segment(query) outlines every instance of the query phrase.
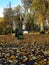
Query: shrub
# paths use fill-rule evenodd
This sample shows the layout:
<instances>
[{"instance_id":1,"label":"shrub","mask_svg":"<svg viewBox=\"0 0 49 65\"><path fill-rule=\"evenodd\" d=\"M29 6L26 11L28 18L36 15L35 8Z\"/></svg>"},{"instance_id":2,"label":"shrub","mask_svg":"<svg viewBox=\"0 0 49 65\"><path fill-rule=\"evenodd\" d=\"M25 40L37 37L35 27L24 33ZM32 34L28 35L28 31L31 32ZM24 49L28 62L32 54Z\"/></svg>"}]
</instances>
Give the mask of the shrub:
<instances>
[{"instance_id":1,"label":"shrub","mask_svg":"<svg viewBox=\"0 0 49 65\"><path fill-rule=\"evenodd\" d=\"M11 34L12 33L12 29L10 28L6 28L5 30L5 34Z\"/></svg>"},{"instance_id":2,"label":"shrub","mask_svg":"<svg viewBox=\"0 0 49 65\"><path fill-rule=\"evenodd\" d=\"M3 34L3 28L4 27L0 26L0 34Z\"/></svg>"}]
</instances>

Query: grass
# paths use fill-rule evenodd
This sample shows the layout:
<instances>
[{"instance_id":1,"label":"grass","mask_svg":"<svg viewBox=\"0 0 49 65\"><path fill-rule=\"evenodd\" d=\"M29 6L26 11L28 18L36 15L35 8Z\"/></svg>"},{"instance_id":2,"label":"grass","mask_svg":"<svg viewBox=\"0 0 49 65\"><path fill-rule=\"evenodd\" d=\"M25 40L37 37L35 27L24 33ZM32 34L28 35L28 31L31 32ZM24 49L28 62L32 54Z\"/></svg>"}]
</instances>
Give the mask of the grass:
<instances>
[{"instance_id":1,"label":"grass","mask_svg":"<svg viewBox=\"0 0 49 65\"><path fill-rule=\"evenodd\" d=\"M0 18L0 22L1 24L4 20L1 16Z\"/></svg>"}]
</instances>

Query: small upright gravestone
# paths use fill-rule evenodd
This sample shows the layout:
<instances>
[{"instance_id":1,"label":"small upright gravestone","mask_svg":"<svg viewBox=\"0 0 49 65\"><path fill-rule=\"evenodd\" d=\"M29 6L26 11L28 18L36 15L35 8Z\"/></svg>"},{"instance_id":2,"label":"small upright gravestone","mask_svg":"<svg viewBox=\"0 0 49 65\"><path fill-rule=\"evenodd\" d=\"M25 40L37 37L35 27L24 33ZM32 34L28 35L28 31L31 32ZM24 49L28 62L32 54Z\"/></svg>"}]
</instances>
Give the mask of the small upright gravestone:
<instances>
[{"instance_id":1,"label":"small upright gravestone","mask_svg":"<svg viewBox=\"0 0 49 65\"><path fill-rule=\"evenodd\" d=\"M16 29L15 32L15 37L18 37L18 29Z\"/></svg>"},{"instance_id":2,"label":"small upright gravestone","mask_svg":"<svg viewBox=\"0 0 49 65\"><path fill-rule=\"evenodd\" d=\"M19 24L19 28L15 30L15 37L17 37L19 39L23 39L23 32L22 25L22 21L20 21Z\"/></svg>"},{"instance_id":3,"label":"small upright gravestone","mask_svg":"<svg viewBox=\"0 0 49 65\"><path fill-rule=\"evenodd\" d=\"M18 30L18 34L17 38L19 39L23 39L23 31L22 30Z\"/></svg>"}]
</instances>

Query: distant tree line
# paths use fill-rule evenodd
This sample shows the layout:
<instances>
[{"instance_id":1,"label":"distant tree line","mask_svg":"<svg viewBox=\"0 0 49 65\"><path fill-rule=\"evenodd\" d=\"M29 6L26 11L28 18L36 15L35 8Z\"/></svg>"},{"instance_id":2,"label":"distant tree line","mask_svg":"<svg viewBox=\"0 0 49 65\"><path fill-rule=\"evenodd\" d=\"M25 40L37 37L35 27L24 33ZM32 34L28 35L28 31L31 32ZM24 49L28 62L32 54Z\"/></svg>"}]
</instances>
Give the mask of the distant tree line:
<instances>
[{"instance_id":1,"label":"distant tree line","mask_svg":"<svg viewBox=\"0 0 49 65\"><path fill-rule=\"evenodd\" d=\"M10 35L13 31L13 22L15 22L16 27L14 28L19 28L20 18L21 15L22 22L25 24L26 28L25 29L29 31L30 33L30 31L37 32L41 30L42 28L44 31L48 31L49 29L49 23L48 25L49 21L49 0L21 0L23 5L22 6L20 5L17 6L12 9L12 6L10 6L6 8L4 8L4 13L3 11L4 15L4 24L3 22L0 26L0 34L4 34L2 33L6 34L10 33Z\"/></svg>"}]
</instances>

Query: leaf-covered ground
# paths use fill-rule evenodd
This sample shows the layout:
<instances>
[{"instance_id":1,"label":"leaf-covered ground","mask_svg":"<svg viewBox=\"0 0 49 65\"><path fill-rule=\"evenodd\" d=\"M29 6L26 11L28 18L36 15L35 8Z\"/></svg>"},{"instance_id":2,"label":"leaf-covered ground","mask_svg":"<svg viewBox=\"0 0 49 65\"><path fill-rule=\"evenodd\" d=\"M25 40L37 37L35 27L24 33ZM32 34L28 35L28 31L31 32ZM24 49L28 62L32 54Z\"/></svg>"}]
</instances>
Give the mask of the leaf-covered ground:
<instances>
[{"instance_id":1,"label":"leaf-covered ground","mask_svg":"<svg viewBox=\"0 0 49 65\"><path fill-rule=\"evenodd\" d=\"M49 34L42 34L44 35L40 34L26 34L22 36L25 38L20 40L15 37L15 35L0 35L0 43L7 43L10 44L8 43L14 44L18 42L21 43L34 43L36 41L38 43L49 43Z\"/></svg>"}]
</instances>

